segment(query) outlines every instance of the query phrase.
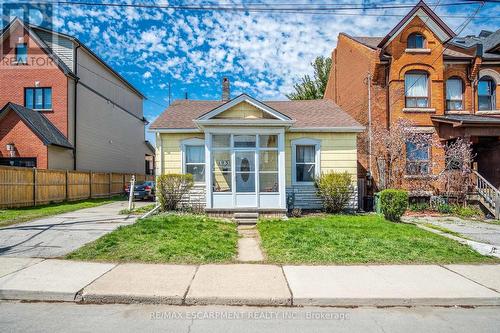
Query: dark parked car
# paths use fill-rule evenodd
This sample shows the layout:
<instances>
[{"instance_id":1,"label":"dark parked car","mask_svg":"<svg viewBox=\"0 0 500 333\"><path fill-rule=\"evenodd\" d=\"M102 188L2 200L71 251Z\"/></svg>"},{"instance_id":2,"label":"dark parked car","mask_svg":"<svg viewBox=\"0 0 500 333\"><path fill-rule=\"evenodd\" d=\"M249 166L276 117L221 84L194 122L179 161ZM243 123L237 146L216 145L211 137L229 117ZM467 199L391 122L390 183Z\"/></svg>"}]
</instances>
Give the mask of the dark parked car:
<instances>
[{"instance_id":1,"label":"dark parked car","mask_svg":"<svg viewBox=\"0 0 500 333\"><path fill-rule=\"evenodd\" d=\"M134 199L147 200L154 200L155 196L155 182L151 181L139 181L141 182L136 182L134 188ZM125 192L128 197L129 194L130 188L130 184L125 188Z\"/></svg>"}]
</instances>

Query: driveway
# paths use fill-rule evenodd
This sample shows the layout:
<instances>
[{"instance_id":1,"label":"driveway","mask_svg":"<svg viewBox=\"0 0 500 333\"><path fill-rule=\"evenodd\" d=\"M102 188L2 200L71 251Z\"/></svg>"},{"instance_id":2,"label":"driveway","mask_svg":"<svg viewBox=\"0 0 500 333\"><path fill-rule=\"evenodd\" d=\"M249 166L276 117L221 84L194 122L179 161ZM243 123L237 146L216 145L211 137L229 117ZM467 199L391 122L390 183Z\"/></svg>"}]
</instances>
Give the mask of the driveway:
<instances>
[{"instance_id":1,"label":"driveway","mask_svg":"<svg viewBox=\"0 0 500 333\"><path fill-rule=\"evenodd\" d=\"M3 228L0 228L0 256L53 258L63 256L84 245L114 230L120 226L133 224L138 216L119 215L119 211L127 207L127 202L123 201L62 214L44 218ZM136 207L151 204L151 202L136 202Z\"/></svg>"},{"instance_id":2,"label":"driveway","mask_svg":"<svg viewBox=\"0 0 500 333\"><path fill-rule=\"evenodd\" d=\"M445 228L460 234L471 240L492 245L500 249L500 225L496 224L486 223L474 220L468 220L455 217L445 216L447 217L432 217L405 217L404 221L424 224L428 223Z\"/></svg>"}]
</instances>

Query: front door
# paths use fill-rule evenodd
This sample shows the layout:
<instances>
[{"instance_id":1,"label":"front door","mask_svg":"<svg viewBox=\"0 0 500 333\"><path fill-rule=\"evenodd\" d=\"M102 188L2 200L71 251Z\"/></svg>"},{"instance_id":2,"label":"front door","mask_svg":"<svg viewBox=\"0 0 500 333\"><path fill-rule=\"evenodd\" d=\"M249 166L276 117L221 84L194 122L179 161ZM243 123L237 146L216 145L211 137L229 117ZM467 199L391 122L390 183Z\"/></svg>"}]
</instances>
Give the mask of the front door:
<instances>
[{"instance_id":1,"label":"front door","mask_svg":"<svg viewBox=\"0 0 500 333\"><path fill-rule=\"evenodd\" d=\"M235 150L235 164L236 166L234 174L235 182L235 203L236 207L257 207L257 202L256 181L255 148L250 150Z\"/></svg>"}]
</instances>

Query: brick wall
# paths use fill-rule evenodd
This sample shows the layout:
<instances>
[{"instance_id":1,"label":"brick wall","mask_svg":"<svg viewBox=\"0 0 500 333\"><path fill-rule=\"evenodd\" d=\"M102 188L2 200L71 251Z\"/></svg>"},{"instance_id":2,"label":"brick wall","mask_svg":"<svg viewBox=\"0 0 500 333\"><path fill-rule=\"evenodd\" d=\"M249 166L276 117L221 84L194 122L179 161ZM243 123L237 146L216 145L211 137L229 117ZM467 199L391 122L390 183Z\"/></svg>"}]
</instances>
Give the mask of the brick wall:
<instances>
[{"instance_id":1,"label":"brick wall","mask_svg":"<svg viewBox=\"0 0 500 333\"><path fill-rule=\"evenodd\" d=\"M35 87L35 81L39 81L39 87L52 87L52 99L53 111L43 112L47 117L64 135L68 136L68 118L67 113L68 105L68 79L64 73L23 29L19 27L6 39L2 45L2 54L0 64L0 108L10 101L24 106L24 87ZM16 65L12 63L15 61L15 45L20 42L28 43L28 65Z\"/></svg>"},{"instance_id":2,"label":"brick wall","mask_svg":"<svg viewBox=\"0 0 500 333\"><path fill-rule=\"evenodd\" d=\"M333 100L348 113L364 126L368 126L367 88L365 79L368 72L373 75L372 94L372 126L389 126L401 119L407 119L422 127L435 127L430 116L446 114L446 79L453 77L458 77L462 79L464 87L463 96L464 110L469 113L477 113L477 92L469 80L470 65L445 63L443 56L444 47L438 38L419 17L414 17L396 37L387 45L386 52L392 56L390 64L384 64L380 59L379 50L368 47L343 34L339 35L337 46L331 55L333 60L325 97ZM425 111L405 110L405 90L404 81L405 73L411 70L421 70L427 72L429 76L429 110ZM367 136L366 132L358 137L358 176L363 177L368 167ZM409 35L417 32L423 34L426 40L425 47L431 52L421 53L412 53L407 51L407 39ZM434 174L444 166L444 153L442 149L433 147L431 151L432 167ZM497 109L500 109L500 90L497 86ZM500 73L500 65L489 65L488 67ZM377 175L375 158L373 158L373 175ZM487 66L479 61L478 71Z\"/></svg>"},{"instance_id":3,"label":"brick wall","mask_svg":"<svg viewBox=\"0 0 500 333\"><path fill-rule=\"evenodd\" d=\"M15 143L16 153L16 157L33 157L37 158L37 168L47 168L48 164L47 157L47 148L43 143L20 118L15 112L10 111L7 115L2 118L0 129L0 157L10 157L9 153L6 149L6 144Z\"/></svg>"}]
</instances>

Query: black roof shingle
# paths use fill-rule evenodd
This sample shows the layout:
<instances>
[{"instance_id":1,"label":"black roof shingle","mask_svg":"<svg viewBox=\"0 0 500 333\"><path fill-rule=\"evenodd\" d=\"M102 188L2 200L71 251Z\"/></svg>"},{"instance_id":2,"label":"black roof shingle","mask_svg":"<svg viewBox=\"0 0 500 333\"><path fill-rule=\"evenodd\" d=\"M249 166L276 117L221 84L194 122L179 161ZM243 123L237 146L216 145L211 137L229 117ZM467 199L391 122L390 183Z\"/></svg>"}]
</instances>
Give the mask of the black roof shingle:
<instances>
[{"instance_id":1,"label":"black roof shingle","mask_svg":"<svg viewBox=\"0 0 500 333\"><path fill-rule=\"evenodd\" d=\"M40 112L38 112L20 105L9 102L0 111L0 120L7 112L11 111L15 112L30 128L42 141L46 145L54 145L69 149L73 149L73 146L52 122L51 122Z\"/></svg>"}]
</instances>

